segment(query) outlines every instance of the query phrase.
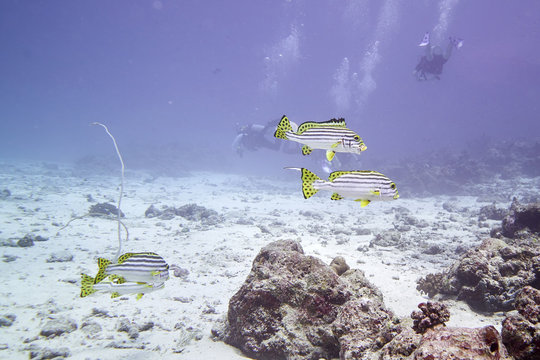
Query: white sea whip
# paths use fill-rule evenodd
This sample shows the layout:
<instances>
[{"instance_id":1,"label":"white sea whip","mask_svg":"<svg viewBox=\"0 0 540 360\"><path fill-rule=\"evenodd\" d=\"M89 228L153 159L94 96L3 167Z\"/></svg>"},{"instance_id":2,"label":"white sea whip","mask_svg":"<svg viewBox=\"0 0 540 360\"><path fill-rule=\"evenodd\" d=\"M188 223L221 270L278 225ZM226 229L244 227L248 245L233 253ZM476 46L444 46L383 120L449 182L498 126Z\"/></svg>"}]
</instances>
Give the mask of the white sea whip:
<instances>
[{"instance_id":1,"label":"white sea whip","mask_svg":"<svg viewBox=\"0 0 540 360\"><path fill-rule=\"evenodd\" d=\"M98 122L94 122L90 125L98 125L103 127L112 140L117 154L121 164L121 178L120 191L117 208L118 232L118 238L119 244L118 251L115 258L116 262L122 253L122 247L121 226L121 222L120 218L121 210L120 210L123 193L124 181L124 169L125 169L123 160L115 139L113 135L109 131L106 125ZM126 232L127 234L127 227Z\"/></svg>"}]
</instances>

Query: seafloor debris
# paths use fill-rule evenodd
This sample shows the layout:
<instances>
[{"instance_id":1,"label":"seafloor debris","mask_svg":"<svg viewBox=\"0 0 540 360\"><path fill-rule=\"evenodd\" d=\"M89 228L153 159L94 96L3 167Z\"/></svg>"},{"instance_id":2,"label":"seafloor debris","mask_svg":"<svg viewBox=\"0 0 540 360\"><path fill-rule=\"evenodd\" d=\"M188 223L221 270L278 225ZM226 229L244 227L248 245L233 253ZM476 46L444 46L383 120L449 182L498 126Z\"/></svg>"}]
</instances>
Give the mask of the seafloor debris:
<instances>
[{"instance_id":1,"label":"seafloor debris","mask_svg":"<svg viewBox=\"0 0 540 360\"><path fill-rule=\"evenodd\" d=\"M5 200L11 196L11 193L9 189L4 189L0 191L0 200Z\"/></svg>"},{"instance_id":2,"label":"seafloor debris","mask_svg":"<svg viewBox=\"0 0 540 360\"><path fill-rule=\"evenodd\" d=\"M213 334L219 334L228 343L240 349L249 356L258 358L295 359L341 358L346 359L362 358L376 351L393 338L399 331L399 325L390 311L385 308L379 290L369 283L362 272L358 270L350 270L338 276L334 270L317 258L304 255L302 248L298 242L281 240L272 243L263 248L253 262L252 270L242 287L230 300L226 327L222 330L214 330Z\"/></svg>"},{"instance_id":3,"label":"seafloor debris","mask_svg":"<svg viewBox=\"0 0 540 360\"><path fill-rule=\"evenodd\" d=\"M413 330L418 333L425 333L428 328L432 328L438 325L444 325L450 318L450 314L447 308L443 303L435 302L428 302L426 303L421 303L417 306L421 311L414 311L411 313L411 317L413 320Z\"/></svg>"},{"instance_id":4,"label":"seafloor debris","mask_svg":"<svg viewBox=\"0 0 540 360\"><path fill-rule=\"evenodd\" d=\"M118 216L118 209L115 205L108 203L97 203L99 204L92 205L89 210L88 215L91 216L95 217L106 216ZM120 210L120 217L125 217L124 213Z\"/></svg>"},{"instance_id":5,"label":"seafloor debris","mask_svg":"<svg viewBox=\"0 0 540 360\"><path fill-rule=\"evenodd\" d=\"M497 330L492 326L487 326L482 328L457 328L441 327L434 331L429 331L424 334L417 348L412 356L413 359L422 360L470 359L480 360L485 359L511 360L502 342L501 337Z\"/></svg>"},{"instance_id":6,"label":"seafloor debris","mask_svg":"<svg viewBox=\"0 0 540 360\"><path fill-rule=\"evenodd\" d=\"M510 239L506 242L500 239L487 238L477 247L469 250L455 263L447 270L437 274L428 274L417 281L417 289L431 297L438 293L457 296L458 300L466 301L470 306L479 311L502 311L511 310L516 295L524 286L531 285L537 287L540 283L540 243L534 241L526 242Z\"/></svg>"},{"instance_id":7,"label":"seafloor debris","mask_svg":"<svg viewBox=\"0 0 540 360\"><path fill-rule=\"evenodd\" d=\"M341 275L350 269L349 265L347 264L345 259L340 256L338 256L334 258L330 264L330 267L335 271L337 275Z\"/></svg>"},{"instance_id":8,"label":"seafloor debris","mask_svg":"<svg viewBox=\"0 0 540 360\"><path fill-rule=\"evenodd\" d=\"M517 311L509 313L502 324L502 336L503 342L509 353L517 360L528 360L539 359L540 349L540 290L527 286L516 296L515 307Z\"/></svg>"},{"instance_id":9,"label":"seafloor debris","mask_svg":"<svg viewBox=\"0 0 540 360\"><path fill-rule=\"evenodd\" d=\"M533 236L540 236L540 203L536 203L524 205L520 204L514 197L510 209L509 214L504 217L502 223L502 235L509 238L525 238Z\"/></svg>"},{"instance_id":10,"label":"seafloor debris","mask_svg":"<svg viewBox=\"0 0 540 360\"><path fill-rule=\"evenodd\" d=\"M177 207L163 206L161 210L152 205L145 211L145 217L150 218L157 217L163 220L169 220L177 216L179 216L191 221L197 221L207 225L214 225L223 222L223 218L214 210L192 203Z\"/></svg>"}]
</instances>

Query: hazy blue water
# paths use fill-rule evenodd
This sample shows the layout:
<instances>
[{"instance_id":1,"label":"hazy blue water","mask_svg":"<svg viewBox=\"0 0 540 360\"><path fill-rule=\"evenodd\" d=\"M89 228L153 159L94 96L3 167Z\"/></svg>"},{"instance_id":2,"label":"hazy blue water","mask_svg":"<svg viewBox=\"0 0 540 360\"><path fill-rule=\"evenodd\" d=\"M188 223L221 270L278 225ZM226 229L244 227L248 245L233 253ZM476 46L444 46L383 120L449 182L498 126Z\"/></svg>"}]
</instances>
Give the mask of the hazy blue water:
<instances>
[{"instance_id":1,"label":"hazy blue water","mask_svg":"<svg viewBox=\"0 0 540 360\"><path fill-rule=\"evenodd\" d=\"M4 1L0 2L0 23L2 78L0 82L0 156L4 158L27 158L54 161L76 160L85 155L110 153L114 150L101 128L87 126L95 120L107 124L123 149L143 149L175 143L192 148L177 154L201 162L213 163L208 154L235 164L236 169L253 165L253 154L238 159L230 147L235 135L235 124L263 123L287 113L294 122L342 117L363 137L369 149L363 156L393 157L451 146L457 150L482 139L530 138L539 134L540 70L540 3L534 0L517 2L505 1L329 1L57 1ZM448 36L465 38L465 45L446 63L441 81L417 82L410 73L423 53L418 45L425 31L432 31L434 41L445 46ZM287 156L288 165L294 166L304 160L297 156ZM280 158L280 154L261 152L257 156ZM137 155L126 150L126 163Z\"/></svg>"}]
</instances>

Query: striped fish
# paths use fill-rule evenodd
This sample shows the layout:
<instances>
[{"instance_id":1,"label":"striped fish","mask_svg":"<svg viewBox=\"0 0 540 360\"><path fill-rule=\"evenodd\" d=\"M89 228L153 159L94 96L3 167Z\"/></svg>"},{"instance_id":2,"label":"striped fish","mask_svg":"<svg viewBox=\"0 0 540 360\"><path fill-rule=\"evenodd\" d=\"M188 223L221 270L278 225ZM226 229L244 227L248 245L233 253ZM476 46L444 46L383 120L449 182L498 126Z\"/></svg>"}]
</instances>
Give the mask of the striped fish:
<instances>
[{"instance_id":1,"label":"striped fish","mask_svg":"<svg viewBox=\"0 0 540 360\"><path fill-rule=\"evenodd\" d=\"M105 281L95 284L94 279L90 276L82 273L81 284L81 290L80 297L85 297L96 292L107 292L111 293L111 298L113 298L128 294L137 294L137 300L141 298L143 294L164 288L164 282L156 283L132 282L123 282L117 283L110 281Z\"/></svg>"},{"instance_id":2,"label":"striped fish","mask_svg":"<svg viewBox=\"0 0 540 360\"><path fill-rule=\"evenodd\" d=\"M302 187L303 194L306 199L312 196L320 190L327 190L333 192L331 200L339 200L345 198L352 198L360 202L362 207L366 206L372 201L381 201L394 200L399 198L396 184L383 174L375 171L338 171L332 172L329 176L328 181L322 179L312 172L304 168L286 168L301 171Z\"/></svg>"},{"instance_id":3,"label":"striped fish","mask_svg":"<svg viewBox=\"0 0 540 360\"><path fill-rule=\"evenodd\" d=\"M117 282L136 282L153 283L166 281L169 277L169 266L163 258L157 254L152 252L141 252L139 253L125 253L119 257L117 263L113 264L110 260L102 258L98 258L98 265L99 269L94 281L96 285L108 276Z\"/></svg>"},{"instance_id":4,"label":"striped fish","mask_svg":"<svg viewBox=\"0 0 540 360\"><path fill-rule=\"evenodd\" d=\"M336 152L346 152L359 154L367 148L360 136L346 127L344 118L337 119L333 119L323 122L304 122L295 129L287 117L283 116L278 125L274 135L277 138L294 141L303 144L302 151L303 156L311 153L313 149L321 149L326 150L327 161L331 161L334 157Z\"/></svg>"}]
</instances>

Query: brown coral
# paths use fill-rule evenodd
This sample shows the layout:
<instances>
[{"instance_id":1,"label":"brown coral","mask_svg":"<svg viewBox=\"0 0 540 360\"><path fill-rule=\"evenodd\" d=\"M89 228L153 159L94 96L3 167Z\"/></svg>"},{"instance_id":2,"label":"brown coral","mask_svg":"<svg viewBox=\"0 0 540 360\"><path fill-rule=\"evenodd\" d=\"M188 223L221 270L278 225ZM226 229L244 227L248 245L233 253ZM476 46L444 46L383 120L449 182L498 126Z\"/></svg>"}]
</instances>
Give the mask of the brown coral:
<instances>
[{"instance_id":1,"label":"brown coral","mask_svg":"<svg viewBox=\"0 0 540 360\"><path fill-rule=\"evenodd\" d=\"M425 333L428 328L432 328L437 325L442 324L442 325L450 319L450 314L447 308L444 304L436 302L428 302L426 303L419 303L418 308L422 311L414 311L411 313L411 317L413 320L413 328L416 333Z\"/></svg>"}]
</instances>

